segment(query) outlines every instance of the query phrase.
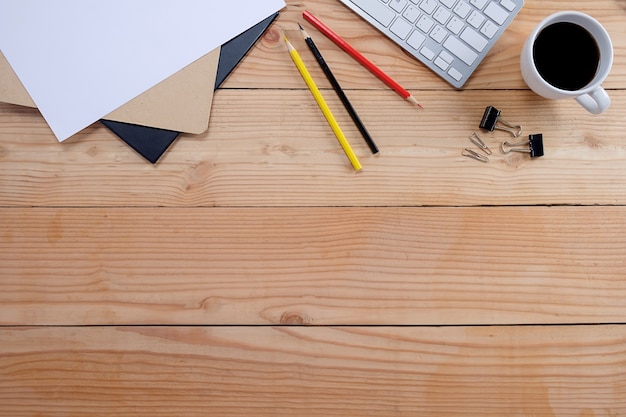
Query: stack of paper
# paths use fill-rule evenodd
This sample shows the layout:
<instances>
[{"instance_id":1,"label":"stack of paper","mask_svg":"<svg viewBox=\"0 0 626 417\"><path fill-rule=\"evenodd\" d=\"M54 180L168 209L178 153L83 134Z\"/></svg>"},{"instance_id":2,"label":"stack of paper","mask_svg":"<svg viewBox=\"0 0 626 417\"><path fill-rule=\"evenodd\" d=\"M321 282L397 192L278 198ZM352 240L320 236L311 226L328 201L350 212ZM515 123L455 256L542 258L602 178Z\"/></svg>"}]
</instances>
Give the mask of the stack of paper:
<instances>
[{"instance_id":1,"label":"stack of paper","mask_svg":"<svg viewBox=\"0 0 626 417\"><path fill-rule=\"evenodd\" d=\"M220 45L230 46L228 57L239 56L238 60L267 27L284 4L283 0L240 0L236 2L208 2L204 0L185 0L174 2L170 0L112 0L102 4L77 0L20 0L20 2L0 2L0 49L5 57L0 56L0 101L38 107L58 139L62 141L103 117L118 127L127 123L172 132L200 133L207 130L213 91L221 62ZM246 41L237 43L239 37Z\"/></svg>"}]
</instances>

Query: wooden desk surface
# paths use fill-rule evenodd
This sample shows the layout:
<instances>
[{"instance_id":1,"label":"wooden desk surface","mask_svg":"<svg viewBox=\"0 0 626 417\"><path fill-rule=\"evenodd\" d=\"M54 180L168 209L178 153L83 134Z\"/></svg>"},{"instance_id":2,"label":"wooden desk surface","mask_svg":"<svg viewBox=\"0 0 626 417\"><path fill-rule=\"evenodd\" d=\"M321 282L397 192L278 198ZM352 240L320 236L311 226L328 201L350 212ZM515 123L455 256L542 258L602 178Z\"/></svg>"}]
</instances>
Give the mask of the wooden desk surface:
<instances>
[{"instance_id":1,"label":"wooden desk surface","mask_svg":"<svg viewBox=\"0 0 626 417\"><path fill-rule=\"evenodd\" d=\"M626 416L626 2L622 0L526 0L525 7L462 91L455 91L334 0L290 1L277 22L215 96L210 128L204 136L183 135L156 166L150 165L98 123L60 145L37 111L0 103L0 416L453 416ZM615 44L614 68L605 84L614 103L600 116L589 115L573 101L545 101L527 90L520 76L518 58L524 39L544 16L564 8L589 12L606 26ZM545 157L531 160L527 155L497 153L485 164L460 156L487 105L498 107L506 119L522 124L526 133L544 133ZM309 65L362 162L363 172L354 173L293 65L279 34L284 29ZM318 15L418 97L426 109L419 112L300 19L305 8ZM314 62L297 30L298 21L310 30L382 151L372 157ZM509 136L501 132L482 136L493 150Z\"/></svg>"}]
</instances>

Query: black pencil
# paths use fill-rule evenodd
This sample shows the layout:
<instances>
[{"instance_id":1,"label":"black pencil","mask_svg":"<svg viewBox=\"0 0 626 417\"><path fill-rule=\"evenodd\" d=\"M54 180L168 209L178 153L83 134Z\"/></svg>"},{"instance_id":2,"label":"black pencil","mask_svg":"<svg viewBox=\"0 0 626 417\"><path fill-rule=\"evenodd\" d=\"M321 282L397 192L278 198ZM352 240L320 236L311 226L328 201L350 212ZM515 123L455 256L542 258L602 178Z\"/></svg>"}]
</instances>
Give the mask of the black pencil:
<instances>
[{"instance_id":1,"label":"black pencil","mask_svg":"<svg viewBox=\"0 0 626 417\"><path fill-rule=\"evenodd\" d=\"M379 152L378 148L353 107L322 55L310 36L306 32L303 27L299 24L301 32L308 46L337 94L371 150L375 154Z\"/></svg>"}]
</instances>

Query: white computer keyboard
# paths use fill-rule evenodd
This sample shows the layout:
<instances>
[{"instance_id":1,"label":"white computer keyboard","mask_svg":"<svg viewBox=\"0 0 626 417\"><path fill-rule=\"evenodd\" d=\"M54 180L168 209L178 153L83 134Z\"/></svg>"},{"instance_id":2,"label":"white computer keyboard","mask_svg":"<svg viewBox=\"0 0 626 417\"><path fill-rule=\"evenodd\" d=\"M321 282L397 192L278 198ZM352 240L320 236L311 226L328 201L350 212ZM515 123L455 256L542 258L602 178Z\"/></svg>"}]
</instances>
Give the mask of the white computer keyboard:
<instances>
[{"instance_id":1,"label":"white computer keyboard","mask_svg":"<svg viewBox=\"0 0 626 417\"><path fill-rule=\"evenodd\" d=\"M457 88L462 87L523 6L524 0L339 0L373 25L444 79Z\"/></svg>"}]
</instances>

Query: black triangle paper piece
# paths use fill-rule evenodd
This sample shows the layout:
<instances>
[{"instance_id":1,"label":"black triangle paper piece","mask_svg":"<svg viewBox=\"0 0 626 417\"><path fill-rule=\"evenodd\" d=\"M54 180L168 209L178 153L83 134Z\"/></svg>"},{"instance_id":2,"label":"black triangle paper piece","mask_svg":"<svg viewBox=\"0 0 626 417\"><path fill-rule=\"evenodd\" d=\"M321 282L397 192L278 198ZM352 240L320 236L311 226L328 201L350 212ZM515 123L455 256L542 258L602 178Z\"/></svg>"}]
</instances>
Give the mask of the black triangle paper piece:
<instances>
[{"instance_id":1,"label":"black triangle paper piece","mask_svg":"<svg viewBox=\"0 0 626 417\"><path fill-rule=\"evenodd\" d=\"M179 136L180 132L109 120L101 119L100 122L119 137L147 160L154 164ZM224 44L221 49L216 78L215 90L220 86L278 16L280 13L276 13Z\"/></svg>"},{"instance_id":2,"label":"black triangle paper piece","mask_svg":"<svg viewBox=\"0 0 626 417\"><path fill-rule=\"evenodd\" d=\"M217 89L256 43L271 24L278 16L278 13L276 13L234 38L222 45L218 66L215 87Z\"/></svg>"},{"instance_id":3,"label":"black triangle paper piece","mask_svg":"<svg viewBox=\"0 0 626 417\"><path fill-rule=\"evenodd\" d=\"M154 164L179 135L179 132L169 130L143 126L127 123L102 119L100 122L119 137L147 160Z\"/></svg>"}]
</instances>

